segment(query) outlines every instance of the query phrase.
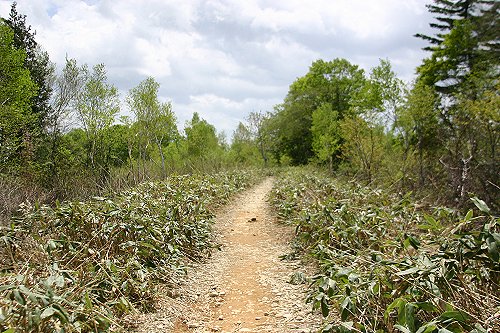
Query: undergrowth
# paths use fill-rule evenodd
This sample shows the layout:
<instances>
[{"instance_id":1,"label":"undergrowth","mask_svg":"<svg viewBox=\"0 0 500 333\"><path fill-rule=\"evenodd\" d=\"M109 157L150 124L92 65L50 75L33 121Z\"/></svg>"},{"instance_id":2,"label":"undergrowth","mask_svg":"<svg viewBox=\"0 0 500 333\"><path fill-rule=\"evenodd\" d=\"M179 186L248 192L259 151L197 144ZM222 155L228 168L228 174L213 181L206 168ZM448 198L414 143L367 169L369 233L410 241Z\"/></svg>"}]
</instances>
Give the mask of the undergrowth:
<instances>
[{"instance_id":1,"label":"undergrowth","mask_svg":"<svg viewBox=\"0 0 500 333\"><path fill-rule=\"evenodd\" d=\"M343 183L311 170L295 169L278 178L272 194L272 201L283 221L287 221L296 227L296 252L306 253L317 261L321 273L312 278L309 300L326 318L322 332L402 332L406 333L455 332L500 332L499 250L500 246L499 219L493 215L483 201L475 197L471 198L477 208L464 214L441 206L425 211L407 195L403 197L351 183Z\"/></svg>"},{"instance_id":2,"label":"undergrowth","mask_svg":"<svg viewBox=\"0 0 500 333\"><path fill-rule=\"evenodd\" d=\"M102 332L120 329L120 316L130 312L151 310L154 304L155 291L158 283L171 284L179 274L185 271L186 260L195 260L208 254L213 247L210 235L214 208L227 201L232 194L245 188L259 177L254 173L242 172L200 176L172 176L161 182L149 182L109 197L97 197L85 202L57 202L55 206L23 204L11 224L0 229L0 268L0 332Z\"/></svg>"}]
</instances>

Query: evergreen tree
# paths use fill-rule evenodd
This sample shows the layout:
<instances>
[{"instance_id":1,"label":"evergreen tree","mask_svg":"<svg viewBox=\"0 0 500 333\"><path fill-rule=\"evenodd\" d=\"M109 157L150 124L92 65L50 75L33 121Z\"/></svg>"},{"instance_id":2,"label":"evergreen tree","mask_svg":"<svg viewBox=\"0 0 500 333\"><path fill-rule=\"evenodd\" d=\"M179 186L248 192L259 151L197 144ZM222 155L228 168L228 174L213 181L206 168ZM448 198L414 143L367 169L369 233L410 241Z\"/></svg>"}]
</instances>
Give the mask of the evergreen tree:
<instances>
[{"instance_id":1,"label":"evergreen tree","mask_svg":"<svg viewBox=\"0 0 500 333\"><path fill-rule=\"evenodd\" d=\"M0 21L0 172L4 172L6 169L11 172L24 162L31 161L33 157L32 136L30 129L32 123L36 121L36 116L31 113L31 99L36 93L37 89L36 85L32 80L27 69L23 65L24 59L26 55L24 51L18 49L13 46L13 42L14 36L13 32L4 22Z\"/></svg>"},{"instance_id":2,"label":"evergreen tree","mask_svg":"<svg viewBox=\"0 0 500 333\"><path fill-rule=\"evenodd\" d=\"M6 22L14 32L14 39L13 44L17 49L24 50L26 54L24 61L25 67L29 70L31 78L38 87L38 92L32 99L32 109L38 120L38 129L45 129L50 113L50 99L52 91L51 84L51 80L54 74L54 66L49 59L48 53L42 50L35 39L36 32L31 30L31 26L26 24L26 15L19 14L17 11L17 5L15 1L11 7L10 15Z\"/></svg>"},{"instance_id":3,"label":"evergreen tree","mask_svg":"<svg viewBox=\"0 0 500 333\"><path fill-rule=\"evenodd\" d=\"M498 94L498 79L500 72L500 60L499 51L500 29L498 25L499 9L498 1L466 0L435 0L433 5L428 6L431 12L437 14L438 23L430 24L440 32L435 37L416 35L427 40L433 45L427 47L432 53L418 69L420 84L433 86L440 95L440 135L443 151L438 159L448 175L447 183L453 185L453 197L459 205L467 202L469 193L473 192L485 198L491 197L491 193L497 190L498 176L491 172L491 167L497 160L498 142L498 122L495 116L499 109L491 113L485 109L496 104L491 97ZM483 133L491 133L486 137Z\"/></svg>"},{"instance_id":4,"label":"evergreen tree","mask_svg":"<svg viewBox=\"0 0 500 333\"><path fill-rule=\"evenodd\" d=\"M423 49L432 52L431 57L424 60L423 64L418 68L419 79L428 85L434 85L437 91L449 96L466 89L474 91L475 80L471 80L479 75L492 77L498 75L498 30L498 10L499 6L496 1L486 0L434 0L434 4L427 6L430 12L436 15L436 22L429 25L438 31L434 36L419 34L414 35L431 43Z\"/></svg>"}]
</instances>

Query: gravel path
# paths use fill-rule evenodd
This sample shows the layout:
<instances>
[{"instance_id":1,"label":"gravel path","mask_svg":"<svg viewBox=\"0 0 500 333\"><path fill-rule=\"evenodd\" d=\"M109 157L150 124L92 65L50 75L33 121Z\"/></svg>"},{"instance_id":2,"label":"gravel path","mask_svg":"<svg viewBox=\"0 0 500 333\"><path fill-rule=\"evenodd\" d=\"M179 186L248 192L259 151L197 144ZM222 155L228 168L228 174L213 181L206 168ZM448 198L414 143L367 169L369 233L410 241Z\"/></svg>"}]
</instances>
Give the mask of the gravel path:
<instances>
[{"instance_id":1,"label":"gravel path","mask_svg":"<svg viewBox=\"0 0 500 333\"><path fill-rule=\"evenodd\" d=\"M268 194L272 187L273 179L269 178L257 186L239 195L233 202L222 209L217 215L215 229L218 241L221 245L221 251L214 251L213 256L204 263L190 267L187 278L174 293L168 291L168 297L160 298L158 312L141 317L137 332L164 332L179 333L194 332L274 332L278 333L295 332L316 332L321 324L321 314L311 312L311 306L305 303L306 284L289 284L291 276L295 274L311 275L310 270L298 261L282 261L279 257L291 251L289 242L293 236L293 229L277 223L266 200Z\"/></svg>"}]
</instances>

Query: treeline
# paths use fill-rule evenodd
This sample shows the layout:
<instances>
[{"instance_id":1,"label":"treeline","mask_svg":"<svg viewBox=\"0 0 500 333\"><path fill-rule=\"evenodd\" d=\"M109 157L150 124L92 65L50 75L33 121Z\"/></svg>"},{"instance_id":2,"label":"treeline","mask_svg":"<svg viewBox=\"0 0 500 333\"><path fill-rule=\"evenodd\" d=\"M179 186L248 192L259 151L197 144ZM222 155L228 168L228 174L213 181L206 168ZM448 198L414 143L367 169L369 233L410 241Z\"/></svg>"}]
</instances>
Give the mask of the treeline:
<instances>
[{"instance_id":1,"label":"treeline","mask_svg":"<svg viewBox=\"0 0 500 333\"><path fill-rule=\"evenodd\" d=\"M210 171L236 165L298 165L311 163L325 165L333 172L349 175L370 184L388 186L401 193L411 191L454 206L464 206L472 194L486 201L494 210L498 210L499 177L498 156L500 109L498 2L479 0L436 0L428 8L437 18L431 26L437 30L434 36L416 35L428 42L429 55L417 69L417 79L410 84L398 78L387 59L367 72L345 59L316 60L307 73L291 84L285 100L270 113L254 112L233 133L231 144L197 113L179 130L172 104L159 99L159 83L152 77L146 78L121 98L115 86L108 81L105 65L89 66L68 58L60 73L38 43L24 15L18 13L14 2L9 18L0 20L0 178L1 214L12 211L20 201L36 197L42 201L70 198L136 184L146 179L160 179L173 172ZM127 111L130 117L119 116Z\"/></svg>"},{"instance_id":2,"label":"treeline","mask_svg":"<svg viewBox=\"0 0 500 333\"><path fill-rule=\"evenodd\" d=\"M158 94L160 86L152 77L146 78L135 87L130 89L123 104L117 89L108 79L105 64L90 65L80 64L74 59L67 59L61 71L56 71L56 66L35 39L35 34L26 21L26 16L18 13L14 2L9 17L0 21L0 161L1 215L6 216L23 200L30 199L48 201L78 197L137 184L147 179L161 179L174 172L214 171L238 163L263 164L256 146L251 144L254 136L247 125L237 131L233 146L229 146L223 134L218 134L215 127L195 113L190 121L186 123L183 132L177 128L177 121L170 102L162 102ZM128 112L129 117L120 115Z\"/></svg>"},{"instance_id":3,"label":"treeline","mask_svg":"<svg viewBox=\"0 0 500 333\"><path fill-rule=\"evenodd\" d=\"M500 109L499 83L499 3L494 1L460 0L450 1L436 0L428 8L436 17L437 22L430 25L437 30L435 36L415 35L431 43L426 49L431 53L417 69L418 76L414 82L407 84L397 77L388 60L383 60L368 73L346 59L320 60L313 62L308 73L291 84L285 100L267 115L260 133L268 155L280 163L296 165L314 163L326 164L333 171L355 176L367 183L387 185L402 193L415 191L454 206L463 206L475 194L497 209L500 186L498 157Z\"/></svg>"}]
</instances>

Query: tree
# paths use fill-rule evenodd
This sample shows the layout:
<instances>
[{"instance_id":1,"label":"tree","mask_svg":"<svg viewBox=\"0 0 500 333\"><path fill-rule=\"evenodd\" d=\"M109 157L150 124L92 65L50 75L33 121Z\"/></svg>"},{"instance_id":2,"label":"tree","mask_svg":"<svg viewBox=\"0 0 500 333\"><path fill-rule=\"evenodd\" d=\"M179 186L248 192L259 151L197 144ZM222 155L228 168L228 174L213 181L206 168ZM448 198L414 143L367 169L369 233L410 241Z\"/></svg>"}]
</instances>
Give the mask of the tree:
<instances>
[{"instance_id":1,"label":"tree","mask_svg":"<svg viewBox=\"0 0 500 333\"><path fill-rule=\"evenodd\" d=\"M199 114L195 112L192 117L191 121L187 122L184 130L186 134L186 140L188 156L195 158L205 158L212 152L216 151L218 147L218 142L215 127L207 122L206 120L200 118Z\"/></svg>"},{"instance_id":2,"label":"tree","mask_svg":"<svg viewBox=\"0 0 500 333\"><path fill-rule=\"evenodd\" d=\"M485 199L489 199L493 206L497 206L495 193L498 194L498 186L499 182L498 169L499 160L498 155L498 149L500 142L500 137L498 125L500 120L498 111L500 104L499 94L500 92L498 84L495 89L485 91L472 100L466 93L457 95L457 101L452 114L452 126L446 129L447 133L443 146L445 150L439 160L448 172L448 182L453 185L454 199L461 205L465 204L468 200L470 193L481 196Z\"/></svg>"},{"instance_id":3,"label":"tree","mask_svg":"<svg viewBox=\"0 0 500 333\"><path fill-rule=\"evenodd\" d=\"M66 164L64 160L66 155L62 147L63 143L62 135L67 131L70 124L68 123L75 106L78 97L85 83L85 66L79 67L75 59L66 59L66 63L61 73L55 77L51 85L52 96L50 102L50 113L47 119L46 131L47 136L45 144L47 151L47 156L49 167L47 175L53 181L57 178L58 174Z\"/></svg>"},{"instance_id":4,"label":"tree","mask_svg":"<svg viewBox=\"0 0 500 333\"><path fill-rule=\"evenodd\" d=\"M86 66L78 66L78 65L75 59L66 59L65 66L60 74L54 78L51 89L53 92L50 103L51 109L51 113L48 122L48 132L53 134L64 132L65 128L68 124L65 123L68 119L75 106L75 104L85 84L87 70Z\"/></svg>"},{"instance_id":5,"label":"tree","mask_svg":"<svg viewBox=\"0 0 500 333\"><path fill-rule=\"evenodd\" d=\"M453 198L460 204L466 204L470 190L489 197L489 185L485 185L486 180L492 181L490 169L484 167L482 155L498 149L489 145L498 145L497 141L482 135L492 129L485 124L495 124L493 113L481 112L483 116L491 118L478 121L475 111L482 110L484 105L494 105L490 103L484 103L485 96L493 96L497 93L498 77L500 73L499 32L500 34L499 17L500 4L496 1L464 0L435 0L435 5L429 7L430 12L438 13L439 23L430 24L440 32L434 37L418 35L431 42L431 46L427 48L432 53L418 69L418 81L425 85L433 86L439 94L440 137L443 149L439 160L448 177L448 182L453 184Z\"/></svg>"},{"instance_id":6,"label":"tree","mask_svg":"<svg viewBox=\"0 0 500 333\"><path fill-rule=\"evenodd\" d=\"M231 148L231 152L234 156L234 160L238 163L249 165L255 165L260 162L261 164L260 155L254 135L250 129L241 122L233 133Z\"/></svg>"},{"instance_id":7,"label":"tree","mask_svg":"<svg viewBox=\"0 0 500 333\"><path fill-rule=\"evenodd\" d=\"M474 95L477 90L470 86L475 82L468 79L476 73L494 71L488 75L493 78L498 76L499 60L498 32L500 28L498 24L498 17L499 3L495 1L475 0L434 0L434 5L428 5L429 11L437 15L438 22L429 25L439 31L435 36L429 36L418 33L416 36L430 42L431 45L423 49L433 52L430 58L425 59L423 63L418 69L419 79L428 85L434 85L438 92L451 96L459 91L464 92L468 89Z\"/></svg>"},{"instance_id":8,"label":"tree","mask_svg":"<svg viewBox=\"0 0 500 333\"><path fill-rule=\"evenodd\" d=\"M352 98L351 104L355 114L360 115L370 123L376 124L384 127L387 131L391 129L396 121L397 115L397 110L403 105L403 97L406 89L403 81L397 77L396 73L392 70L392 66L389 60L380 59L379 65L371 69L369 77L365 82L364 86Z\"/></svg>"},{"instance_id":9,"label":"tree","mask_svg":"<svg viewBox=\"0 0 500 333\"><path fill-rule=\"evenodd\" d=\"M85 78L85 83L81 92L78 94L76 102L76 109L79 120L85 131L88 143L88 147L87 154L91 168L98 174L101 182L105 182L109 176L109 160L108 147L105 140L106 130L108 130L115 121L115 117L119 111L119 98L117 88L107 82L107 76L104 64L99 64L94 66L90 74L84 66Z\"/></svg>"},{"instance_id":10,"label":"tree","mask_svg":"<svg viewBox=\"0 0 500 333\"><path fill-rule=\"evenodd\" d=\"M330 171L333 171L334 161L340 157L335 155L340 151L342 136L340 131L338 111L332 109L332 105L328 103L322 105L313 112L312 119L312 125L311 129L313 137L313 149L319 161L323 162L327 161L329 166Z\"/></svg>"},{"instance_id":11,"label":"tree","mask_svg":"<svg viewBox=\"0 0 500 333\"><path fill-rule=\"evenodd\" d=\"M341 121L341 134L344 143L342 149L344 157L350 162L352 167L370 182L377 176L381 176L383 170L384 160L389 159L394 152L390 150L387 143L392 136L392 132L397 119L397 110L403 105L403 95L405 88L403 81L399 79L392 69L391 62L381 59L379 65L371 69L369 77L364 82L363 87L355 92L351 98L351 113Z\"/></svg>"},{"instance_id":12,"label":"tree","mask_svg":"<svg viewBox=\"0 0 500 333\"><path fill-rule=\"evenodd\" d=\"M0 170L7 168L19 166L23 162L27 162L33 159L33 154L34 148L32 142L33 134L33 123L37 123L37 115L32 112L31 105L33 96L37 94L37 86L31 79L29 71L24 67L25 51L15 48L14 43L14 32L2 21L0 21L0 137Z\"/></svg>"},{"instance_id":13,"label":"tree","mask_svg":"<svg viewBox=\"0 0 500 333\"><path fill-rule=\"evenodd\" d=\"M364 85L365 78L363 70L344 59L335 59L328 62L321 60L314 61L306 75L296 80L291 86L283 104L277 106L274 116L280 151L289 156L294 164L304 164L314 156L312 128L312 116L315 110L323 105L330 104L331 110L336 112L340 121L347 116L351 108L351 100Z\"/></svg>"},{"instance_id":14,"label":"tree","mask_svg":"<svg viewBox=\"0 0 500 333\"><path fill-rule=\"evenodd\" d=\"M24 59L24 65L29 71L31 78L38 88L37 93L33 96L31 105L33 114L37 115L38 125L39 130L45 129L47 119L50 113L50 99L52 91L50 84L56 67L51 63L47 52L43 51L36 41L35 36L36 32L31 31L31 26L27 25L26 20L26 15L22 15L17 12L17 4L13 1L9 17L6 21L7 25L10 26L14 33L14 37L13 44L15 48L25 51L26 55Z\"/></svg>"},{"instance_id":15,"label":"tree","mask_svg":"<svg viewBox=\"0 0 500 333\"><path fill-rule=\"evenodd\" d=\"M164 176L166 176L166 168L165 159L164 146L172 142L178 137L178 133L176 125L176 121L174 113L172 111L172 106L170 102L165 103L161 103L159 106L158 112L153 123L152 131L152 135L157 146L161 159L162 171Z\"/></svg>"},{"instance_id":16,"label":"tree","mask_svg":"<svg viewBox=\"0 0 500 333\"><path fill-rule=\"evenodd\" d=\"M340 124L340 129L344 142L342 149L343 156L350 164L351 168L369 183L372 182L379 171L384 157L384 152L386 137L384 133L384 129L381 125L369 123L360 116L353 116L344 119Z\"/></svg>"},{"instance_id":17,"label":"tree","mask_svg":"<svg viewBox=\"0 0 500 333\"><path fill-rule=\"evenodd\" d=\"M431 162L425 163L425 156L433 157L438 147L444 143L440 141L439 131L440 129L437 106L437 96L432 86L425 85L418 81L407 94L405 106L398 109L398 116L395 125L397 131L400 135L403 146L403 162L406 162L413 149L416 149L418 158L418 174L420 187L424 186L428 175L425 174L426 167L426 163L430 168ZM403 178L406 178L407 172L405 165L403 165ZM436 157L433 161L437 160Z\"/></svg>"},{"instance_id":18,"label":"tree","mask_svg":"<svg viewBox=\"0 0 500 333\"><path fill-rule=\"evenodd\" d=\"M269 160L268 153L270 149L270 143L268 127L266 125L270 118L270 113L265 114L261 112L251 112L248 117L247 120L250 132L251 132L253 137L254 137L259 148L259 151L264 162L264 167L267 167Z\"/></svg>"},{"instance_id":19,"label":"tree","mask_svg":"<svg viewBox=\"0 0 500 333\"><path fill-rule=\"evenodd\" d=\"M164 146L176 139L178 135L176 124L175 116L172 111L171 102L161 103L158 97L159 84L152 77L148 77L136 87L130 90L127 98L127 102L130 108L135 115L136 119L139 138L139 146L140 154L144 161L147 155L146 150L150 143L155 144L161 159L161 167L163 176L166 176L166 166L164 150Z\"/></svg>"},{"instance_id":20,"label":"tree","mask_svg":"<svg viewBox=\"0 0 500 333\"><path fill-rule=\"evenodd\" d=\"M327 161L331 171L342 158L340 151L343 144L350 146L343 134L348 135L351 139L360 137L365 134L370 137L356 143L357 147L364 143L369 143L372 148L371 140L377 137L378 133L372 133L372 130L378 132L380 128L390 129L395 120L396 109L401 105L404 85L392 70L390 62L386 60L381 60L379 65L373 68L368 79L364 75L357 67L344 60L338 60L333 62L327 75L328 81L323 84L329 88L323 94L330 97L313 112L312 119L313 149L318 159L323 162ZM360 123L355 117L360 117L366 121L366 125L359 128L360 133L353 133L357 128L341 131L340 124L346 119L353 118L354 123ZM367 162L364 166L373 165ZM361 154L364 150L358 150ZM344 157L348 155L344 152Z\"/></svg>"},{"instance_id":21,"label":"tree","mask_svg":"<svg viewBox=\"0 0 500 333\"><path fill-rule=\"evenodd\" d=\"M467 110L468 117L470 117L467 122L470 137L468 141L475 145L475 149L468 172L471 173L468 179L462 174L460 179L471 182L460 184L462 192L471 191L481 195L486 201L490 202L492 207L499 208L498 195L498 191L500 183L500 175L497 168L500 164L500 159L498 151L500 146L500 109L500 83L494 89L486 91L474 100L467 99L461 101L460 106L463 110Z\"/></svg>"}]
</instances>

